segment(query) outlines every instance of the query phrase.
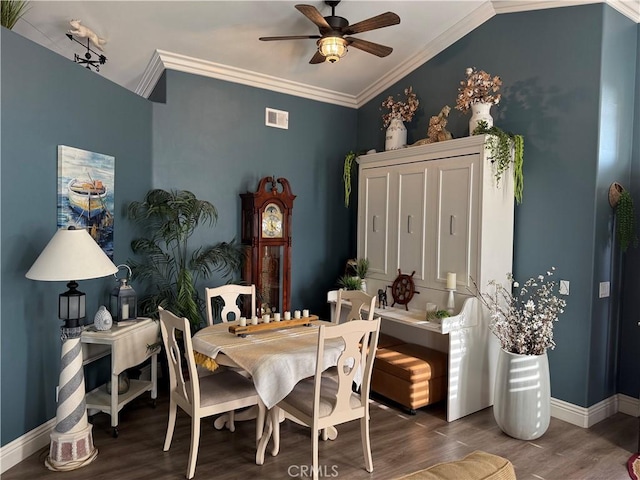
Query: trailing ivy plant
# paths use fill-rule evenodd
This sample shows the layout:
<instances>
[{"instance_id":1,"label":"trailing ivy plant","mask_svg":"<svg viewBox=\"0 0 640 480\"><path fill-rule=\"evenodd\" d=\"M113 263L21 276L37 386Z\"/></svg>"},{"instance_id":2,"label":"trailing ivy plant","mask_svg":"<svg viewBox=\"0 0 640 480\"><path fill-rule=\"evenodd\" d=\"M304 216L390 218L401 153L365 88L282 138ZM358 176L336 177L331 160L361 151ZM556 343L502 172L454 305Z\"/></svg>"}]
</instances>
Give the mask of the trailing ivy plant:
<instances>
[{"instance_id":1,"label":"trailing ivy plant","mask_svg":"<svg viewBox=\"0 0 640 480\"><path fill-rule=\"evenodd\" d=\"M344 191L344 195L345 207L349 207L350 196L351 192L351 186L352 164L356 157L356 155L352 150L346 154L344 162L343 175Z\"/></svg>"},{"instance_id":2,"label":"trailing ivy plant","mask_svg":"<svg viewBox=\"0 0 640 480\"><path fill-rule=\"evenodd\" d=\"M227 278L239 270L243 259L242 247L234 242L220 242L211 246L189 247L189 239L200 225L214 226L218 217L217 209L210 202L198 199L189 191L169 191L155 189L148 192L142 202L135 201L128 205L128 216L144 229L144 237L135 239L130 243L133 253L142 257L141 261L129 262L134 277L148 282L152 289L150 293L140 297L139 304L143 315L155 317L158 305L171 311L176 315L188 318L196 331L204 319L204 302L201 298L196 287L199 279L208 279L215 271Z\"/></svg>"},{"instance_id":3,"label":"trailing ivy plant","mask_svg":"<svg viewBox=\"0 0 640 480\"><path fill-rule=\"evenodd\" d=\"M618 241L623 252L625 253L630 244L636 247L638 244L638 238L636 233L635 218L635 212L632 198L630 194L627 190L622 190L615 210L616 216Z\"/></svg>"},{"instance_id":4,"label":"trailing ivy plant","mask_svg":"<svg viewBox=\"0 0 640 480\"><path fill-rule=\"evenodd\" d=\"M523 171L524 140L523 136L504 131L498 127L494 126L489 127L486 121L480 121L471 134L476 135L486 134L491 135L488 140L488 144L490 151L490 157L496 169L496 184L498 185L505 171L513 164L514 186L514 195L518 204L522 203L523 191Z\"/></svg>"}]
</instances>

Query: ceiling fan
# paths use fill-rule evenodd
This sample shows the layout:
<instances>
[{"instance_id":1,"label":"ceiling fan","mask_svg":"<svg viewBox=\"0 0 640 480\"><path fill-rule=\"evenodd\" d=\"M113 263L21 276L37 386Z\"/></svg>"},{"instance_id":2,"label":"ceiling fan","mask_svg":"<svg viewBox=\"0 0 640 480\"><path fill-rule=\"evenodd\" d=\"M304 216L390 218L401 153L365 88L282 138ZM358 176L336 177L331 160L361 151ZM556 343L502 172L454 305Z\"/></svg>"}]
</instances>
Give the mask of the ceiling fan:
<instances>
[{"instance_id":1,"label":"ceiling fan","mask_svg":"<svg viewBox=\"0 0 640 480\"><path fill-rule=\"evenodd\" d=\"M399 24L400 20L399 16L392 12L387 12L351 25L347 19L335 15L335 8L341 1L325 1L324 3L331 7L331 15L324 18L315 6L300 4L294 7L318 27L320 35L300 35L288 36L260 37L259 40L266 41L309 39L317 39L318 50L311 59L309 63L316 64L326 61L333 63L337 61L346 54L348 45L379 57L385 57L393 51L391 47L348 36L364 32Z\"/></svg>"}]
</instances>

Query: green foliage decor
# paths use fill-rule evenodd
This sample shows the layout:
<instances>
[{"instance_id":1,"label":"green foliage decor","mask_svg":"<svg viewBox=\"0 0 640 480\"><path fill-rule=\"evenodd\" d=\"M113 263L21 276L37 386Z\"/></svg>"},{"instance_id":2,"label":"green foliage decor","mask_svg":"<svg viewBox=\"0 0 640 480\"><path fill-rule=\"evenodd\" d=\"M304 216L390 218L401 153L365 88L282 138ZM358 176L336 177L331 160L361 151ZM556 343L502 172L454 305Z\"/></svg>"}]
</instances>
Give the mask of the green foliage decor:
<instances>
[{"instance_id":1,"label":"green foliage decor","mask_svg":"<svg viewBox=\"0 0 640 480\"><path fill-rule=\"evenodd\" d=\"M620 195L615 211L616 215L616 227L619 244L624 253L628 249L629 245L633 245L635 248L638 244L638 239L635 228L635 212L632 198L630 194L627 190L623 190Z\"/></svg>"},{"instance_id":2,"label":"green foliage decor","mask_svg":"<svg viewBox=\"0 0 640 480\"><path fill-rule=\"evenodd\" d=\"M358 260L357 258L356 268L356 272L358 277L364 280L368 272L369 266L369 260L366 258L359 258Z\"/></svg>"},{"instance_id":3,"label":"green foliage decor","mask_svg":"<svg viewBox=\"0 0 640 480\"><path fill-rule=\"evenodd\" d=\"M346 154L344 162L343 173L344 193L344 197L345 207L349 207L350 198L351 190L351 180L352 164L356 157L356 155L352 150Z\"/></svg>"},{"instance_id":4,"label":"green foliage decor","mask_svg":"<svg viewBox=\"0 0 640 480\"><path fill-rule=\"evenodd\" d=\"M194 329L198 329L203 321L204 303L196 288L199 279L208 279L214 272L219 272L226 278L239 270L243 259L242 248L233 241L189 249L189 239L199 226L215 226L218 216L215 206L207 201L197 199L190 191L153 189L146 194L143 202L133 202L127 206L128 217L144 229L145 237L133 239L131 249L143 260L129 262L134 278L148 282L151 292L140 297L139 305L143 315L156 316L158 305L179 316L188 318Z\"/></svg>"},{"instance_id":5,"label":"green foliage decor","mask_svg":"<svg viewBox=\"0 0 640 480\"><path fill-rule=\"evenodd\" d=\"M362 290L362 279L357 276L344 275L338 279L338 286L347 290Z\"/></svg>"},{"instance_id":6,"label":"green foliage decor","mask_svg":"<svg viewBox=\"0 0 640 480\"><path fill-rule=\"evenodd\" d=\"M28 9L28 2L23 0L2 0L0 3L0 9L1 25L6 28L12 29L20 18L25 14Z\"/></svg>"},{"instance_id":7,"label":"green foliage decor","mask_svg":"<svg viewBox=\"0 0 640 480\"><path fill-rule=\"evenodd\" d=\"M480 121L472 133L474 135L486 134L491 135L488 140L488 145L490 150L491 160L494 164L496 169L496 182L498 186L505 171L513 164L514 188L514 195L518 204L522 203L523 191L523 170L524 140L523 136L506 132L495 126L489 127L486 121Z\"/></svg>"}]
</instances>

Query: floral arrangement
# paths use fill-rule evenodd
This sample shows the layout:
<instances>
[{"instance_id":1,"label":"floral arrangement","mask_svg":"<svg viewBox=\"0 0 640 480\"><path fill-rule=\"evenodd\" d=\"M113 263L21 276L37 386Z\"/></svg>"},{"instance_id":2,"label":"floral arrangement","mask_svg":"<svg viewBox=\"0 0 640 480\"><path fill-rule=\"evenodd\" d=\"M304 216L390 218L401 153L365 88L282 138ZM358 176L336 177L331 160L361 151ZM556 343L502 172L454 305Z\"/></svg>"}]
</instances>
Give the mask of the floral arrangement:
<instances>
[{"instance_id":1,"label":"floral arrangement","mask_svg":"<svg viewBox=\"0 0 640 480\"><path fill-rule=\"evenodd\" d=\"M411 86L404 89L404 93L406 96L406 101L395 101L392 96L387 97L387 99L382 102L382 107L391 110L387 113L382 115L383 125L386 128L390 123L392 118L397 117L406 122L410 122L412 119L419 105L419 101Z\"/></svg>"},{"instance_id":2,"label":"floral arrangement","mask_svg":"<svg viewBox=\"0 0 640 480\"><path fill-rule=\"evenodd\" d=\"M564 312L566 302L555 295L554 290L556 282L549 280L556 268L552 267L551 271L537 277L528 279L522 287L513 278L512 273L506 274L514 293L508 290L501 284L494 280L488 283L495 288L492 294L479 293L479 299L491 312L490 330L499 338L502 349L511 353L527 355L540 355L545 353L547 348L554 349L555 345L553 338L553 326L559 315Z\"/></svg>"},{"instance_id":3,"label":"floral arrangement","mask_svg":"<svg viewBox=\"0 0 640 480\"><path fill-rule=\"evenodd\" d=\"M481 102L486 103L498 104L501 98L501 94L497 93L502 85L502 81L499 76L492 76L482 70L479 71L475 67L466 69L467 79L460 82L456 104L456 109L466 113L470 109L472 104Z\"/></svg>"}]
</instances>

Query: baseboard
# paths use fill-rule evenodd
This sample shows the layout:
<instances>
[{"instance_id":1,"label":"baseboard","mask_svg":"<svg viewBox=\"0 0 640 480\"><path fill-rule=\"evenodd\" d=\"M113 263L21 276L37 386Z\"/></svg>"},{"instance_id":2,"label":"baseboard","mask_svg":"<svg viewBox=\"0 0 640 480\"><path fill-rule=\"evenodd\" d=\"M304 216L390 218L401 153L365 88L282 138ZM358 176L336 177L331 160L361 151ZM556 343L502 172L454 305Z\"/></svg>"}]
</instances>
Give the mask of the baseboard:
<instances>
[{"instance_id":1,"label":"baseboard","mask_svg":"<svg viewBox=\"0 0 640 480\"><path fill-rule=\"evenodd\" d=\"M50 443L50 433L55 426L56 418L54 418L0 448L0 475L4 473L9 469L46 446Z\"/></svg>"},{"instance_id":2,"label":"baseboard","mask_svg":"<svg viewBox=\"0 0 640 480\"><path fill-rule=\"evenodd\" d=\"M618 412L626 414L632 416L636 417L640 416L640 401L638 398L630 397L626 395L622 394L618 394Z\"/></svg>"},{"instance_id":3,"label":"baseboard","mask_svg":"<svg viewBox=\"0 0 640 480\"><path fill-rule=\"evenodd\" d=\"M627 414L635 417L639 416L640 402L638 399L621 394L617 394L587 408L578 406L564 401L552 398L551 401L551 416L583 428L588 428L618 412Z\"/></svg>"}]
</instances>

